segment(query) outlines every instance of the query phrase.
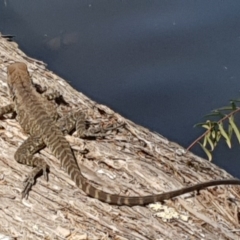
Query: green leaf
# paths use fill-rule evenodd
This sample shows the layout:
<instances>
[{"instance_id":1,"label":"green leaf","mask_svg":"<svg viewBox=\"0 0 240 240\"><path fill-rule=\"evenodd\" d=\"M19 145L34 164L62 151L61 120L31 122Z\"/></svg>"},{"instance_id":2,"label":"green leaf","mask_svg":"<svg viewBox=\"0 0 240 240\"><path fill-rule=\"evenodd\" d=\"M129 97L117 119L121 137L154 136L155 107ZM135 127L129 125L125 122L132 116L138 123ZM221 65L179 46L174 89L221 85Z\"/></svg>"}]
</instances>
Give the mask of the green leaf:
<instances>
[{"instance_id":1,"label":"green leaf","mask_svg":"<svg viewBox=\"0 0 240 240\"><path fill-rule=\"evenodd\" d=\"M211 131L207 132L207 135L205 131L205 134L203 142L203 145L205 148L208 142L208 138L212 137L211 136L211 132L209 132Z\"/></svg>"},{"instance_id":2,"label":"green leaf","mask_svg":"<svg viewBox=\"0 0 240 240\"><path fill-rule=\"evenodd\" d=\"M223 114L219 112L214 110L215 111L204 116L204 118L217 116L222 117Z\"/></svg>"},{"instance_id":3,"label":"green leaf","mask_svg":"<svg viewBox=\"0 0 240 240\"><path fill-rule=\"evenodd\" d=\"M237 106L236 108L236 104L235 101L230 101L232 108L232 110L236 110Z\"/></svg>"},{"instance_id":4,"label":"green leaf","mask_svg":"<svg viewBox=\"0 0 240 240\"><path fill-rule=\"evenodd\" d=\"M229 148L231 148L231 142L229 137L225 131L223 127L223 124L221 123L219 123L219 126L218 124L220 132L223 137L224 137Z\"/></svg>"},{"instance_id":5,"label":"green leaf","mask_svg":"<svg viewBox=\"0 0 240 240\"><path fill-rule=\"evenodd\" d=\"M212 155L208 149L203 146L200 142L198 142L201 147L206 154L210 162L212 159Z\"/></svg>"},{"instance_id":6,"label":"green leaf","mask_svg":"<svg viewBox=\"0 0 240 240\"><path fill-rule=\"evenodd\" d=\"M204 124L206 125L202 125L202 127L208 130L209 130L213 127L210 125Z\"/></svg>"},{"instance_id":7,"label":"green leaf","mask_svg":"<svg viewBox=\"0 0 240 240\"><path fill-rule=\"evenodd\" d=\"M206 134L203 141L203 146L206 147L207 141L207 139Z\"/></svg>"},{"instance_id":8,"label":"green leaf","mask_svg":"<svg viewBox=\"0 0 240 240\"><path fill-rule=\"evenodd\" d=\"M240 144L240 133L234 121L234 117L232 116L229 118L229 122L238 140L239 144Z\"/></svg>"},{"instance_id":9,"label":"green leaf","mask_svg":"<svg viewBox=\"0 0 240 240\"><path fill-rule=\"evenodd\" d=\"M210 135L207 139L208 142L211 148L211 151L215 150L214 149L214 145L210 137Z\"/></svg>"},{"instance_id":10,"label":"green leaf","mask_svg":"<svg viewBox=\"0 0 240 240\"><path fill-rule=\"evenodd\" d=\"M211 132L211 137L212 139L216 139L216 135L217 133L215 129L214 128Z\"/></svg>"},{"instance_id":11,"label":"green leaf","mask_svg":"<svg viewBox=\"0 0 240 240\"><path fill-rule=\"evenodd\" d=\"M229 124L228 127L228 135L231 140L232 137L233 129L231 124ZM230 123L230 120L229 121Z\"/></svg>"},{"instance_id":12,"label":"green leaf","mask_svg":"<svg viewBox=\"0 0 240 240\"><path fill-rule=\"evenodd\" d=\"M217 131L216 143L217 142L219 142L221 138L222 135L221 135L220 131Z\"/></svg>"},{"instance_id":13,"label":"green leaf","mask_svg":"<svg viewBox=\"0 0 240 240\"><path fill-rule=\"evenodd\" d=\"M232 106L224 106L226 107L222 107L216 110L220 111L231 110L233 110Z\"/></svg>"},{"instance_id":14,"label":"green leaf","mask_svg":"<svg viewBox=\"0 0 240 240\"><path fill-rule=\"evenodd\" d=\"M200 122L202 123L198 123L193 126L194 127L196 127L201 126L201 128L203 124L204 125L207 123L205 122Z\"/></svg>"},{"instance_id":15,"label":"green leaf","mask_svg":"<svg viewBox=\"0 0 240 240\"><path fill-rule=\"evenodd\" d=\"M216 129L213 129L211 133L211 137L214 142L217 142L218 140L218 138L219 130L215 128Z\"/></svg>"}]
</instances>

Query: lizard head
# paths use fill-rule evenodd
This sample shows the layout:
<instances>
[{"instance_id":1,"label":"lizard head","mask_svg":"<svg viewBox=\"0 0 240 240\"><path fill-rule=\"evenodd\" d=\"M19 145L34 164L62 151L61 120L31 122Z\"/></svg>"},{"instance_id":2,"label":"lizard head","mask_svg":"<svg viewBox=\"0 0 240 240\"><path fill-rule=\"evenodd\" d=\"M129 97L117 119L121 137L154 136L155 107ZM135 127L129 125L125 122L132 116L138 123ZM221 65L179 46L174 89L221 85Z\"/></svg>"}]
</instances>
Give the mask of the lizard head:
<instances>
[{"instance_id":1,"label":"lizard head","mask_svg":"<svg viewBox=\"0 0 240 240\"><path fill-rule=\"evenodd\" d=\"M12 64L7 67L7 74L8 72L7 82L11 96L14 97L15 95L14 89L17 89L17 86L21 85L19 86L25 87L31 85L31 81L32 81L29 75L26 64L21 62L17 62L17 63Z\"/></svg>"}]
</instances>

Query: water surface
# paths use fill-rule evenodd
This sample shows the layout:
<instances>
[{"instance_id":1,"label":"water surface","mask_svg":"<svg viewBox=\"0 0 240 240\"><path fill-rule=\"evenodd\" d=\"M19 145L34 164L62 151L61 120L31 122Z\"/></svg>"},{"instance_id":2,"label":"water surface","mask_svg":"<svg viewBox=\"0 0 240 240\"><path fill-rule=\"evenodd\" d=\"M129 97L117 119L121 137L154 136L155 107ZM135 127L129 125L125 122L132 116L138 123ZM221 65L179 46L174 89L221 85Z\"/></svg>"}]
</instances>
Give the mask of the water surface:
<instances>
[{"instance_id":1,"label":"water surface","mask_svg":"<svg viewBox=\"0 0 240 240\"><path fill-rule=\"evenodd\" d=\"M0 1L0 31L5 34L13 34L21 49L29 55L47 63L49 68L67 80L76 88L97 102L107 105L124 116L163 135L169 139L187 147L202 131L192 128L195 123L202 121L202 117L213 109L227 105L230 99L239 97L240 81L240 1L198 0L193 1L143 0L121 0L117 1L107 0L74 0L70 1L56 0L47 1L15 0ZM239 157L240 149L238 143L234 142L232 150L227 149L223 142L214 152L214 162L235 176L240 177L239 167L240 163ZM191 149L198 154L201 152L196 149Z\"/></svg>"}]
</instances>

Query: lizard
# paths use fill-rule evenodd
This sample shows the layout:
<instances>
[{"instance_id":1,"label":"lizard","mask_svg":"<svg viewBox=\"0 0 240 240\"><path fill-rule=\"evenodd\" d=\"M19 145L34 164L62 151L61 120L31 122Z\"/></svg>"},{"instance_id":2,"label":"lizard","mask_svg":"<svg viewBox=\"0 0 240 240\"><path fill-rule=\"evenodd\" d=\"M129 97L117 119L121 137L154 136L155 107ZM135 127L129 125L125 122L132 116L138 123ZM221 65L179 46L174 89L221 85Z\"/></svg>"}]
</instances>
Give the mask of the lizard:
<instances>
[{"instance_id":1,"label":"lizard","mask_svg":"<svg viewBox=\"0 0 240 240\"><path fill-rule=\"evenodd\" d=\"M48 166L43 159L34 156L34 154L46 146L51 150L55 157L59 159L62 166L75 183L77 187L81 189L89 196L110 204L117 205L128 205L126 206L142 205L171 199L180 195L194 191L198 191L207 187L219 185L240 185L240 179L229 179L215 180L199 183L176 190L163 193L145 196L123 196L116 194L111 194L98 189L91 185L86 177L82 174L70 145L66 139L64 133L68 132L75 127L79 136L84 135L85 127L84 115L81 111L71 114L71 118L67 119L60 119L54 105L49 103L48 99L42 96L35 88L25 63L19 62L8 65L7 69L7 82L12 103L0 109L0 116L14 111L16 112L17 120L25 132L30 135L25 141L17 150L14 156L15 160L19 163L34 167L28 176L25 181L25 185L22 192L22 197L25 197L34 183L36 177L41 171L47 180L47 174ZM72 124L66 124L65 121L68 121Z\"/></svg>"}]
</instances>

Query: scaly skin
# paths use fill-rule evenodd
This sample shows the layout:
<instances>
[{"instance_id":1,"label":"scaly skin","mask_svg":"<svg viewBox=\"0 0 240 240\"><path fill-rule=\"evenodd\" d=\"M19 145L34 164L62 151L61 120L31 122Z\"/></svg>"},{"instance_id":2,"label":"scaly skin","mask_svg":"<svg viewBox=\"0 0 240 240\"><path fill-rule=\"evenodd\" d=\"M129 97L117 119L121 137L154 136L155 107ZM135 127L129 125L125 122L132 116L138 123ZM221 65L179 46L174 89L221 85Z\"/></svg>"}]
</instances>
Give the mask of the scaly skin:
<instances>
[{"instance_id":1,"label":"scaly skin","mask_svg":"<svg viewBox=\"0 0 240 240\"><path fill-rule=\"evenodd\" d=\"M17 114L17 119L20 124L26 133L30 134L30 137L20 146L15 155L15 159L20 163L36 167L27 180L25 188L23 192L23 197L27 194L34 182L34 179L39 171L43 170L45 177L47 176L46 174L47 164L40 158L34 157L34 153L47 146L52 152L61 162L62 167L66 170L69 175L79 188L83 190L86 194L101 201L117 205L127 205L131 206L136 205L144 205L155 202L166 200L190 192L212 186L229 184L234 185L240 185L240 180L234 179L218 180L201 183L177 190L159 194L141 197L129 197L106 193L93 187L82 174L78 166L74 155L69 145L62 132L64 131L68 132L70 129L61 129L58 120L58 115L52 104L38 93L34 87L28 72L26 64L22 63L15 63L8 66L8 83L10 94L14 104L9 105L4 108L0 109L0 116L13 110L15 110ZM81 135L84 131L84 121L82 113L79 113L74 116L77 123L77 128Z\"/></svg>"}]
</instances>

